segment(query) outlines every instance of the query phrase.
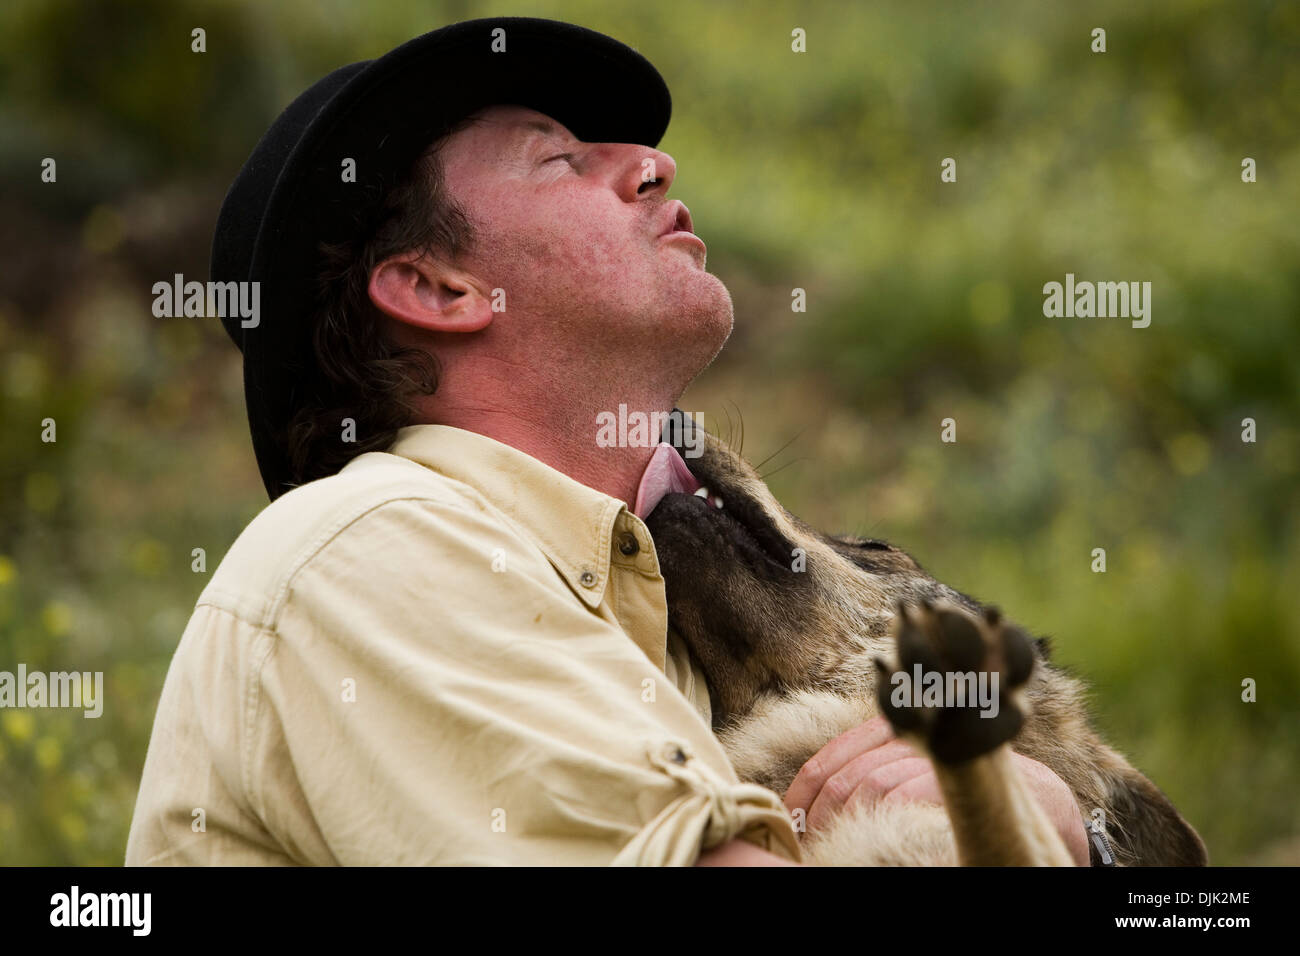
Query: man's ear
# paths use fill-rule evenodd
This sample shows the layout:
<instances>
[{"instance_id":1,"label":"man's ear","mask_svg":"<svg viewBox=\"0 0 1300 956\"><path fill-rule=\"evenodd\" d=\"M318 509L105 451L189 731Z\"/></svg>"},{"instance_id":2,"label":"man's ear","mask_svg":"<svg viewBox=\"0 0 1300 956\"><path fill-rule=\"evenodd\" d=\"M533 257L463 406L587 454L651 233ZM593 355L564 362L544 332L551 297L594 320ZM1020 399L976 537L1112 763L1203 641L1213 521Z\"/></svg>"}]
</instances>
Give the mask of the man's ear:
<instances>
[{"instance_id":1,"label":"man's ear","mask_svg":"<svg viewBox=\"0 0 1300 956\"><path fill-rule=\"evenodd\" d=\"M373 305L395 320L418 328L441 332L476 332L490 324L494 316L490 300L482 294L467 274L453 269L422 253L410 252L391 257L378 264L371 272L368 293Z\"/></svg>"}]
</instances>

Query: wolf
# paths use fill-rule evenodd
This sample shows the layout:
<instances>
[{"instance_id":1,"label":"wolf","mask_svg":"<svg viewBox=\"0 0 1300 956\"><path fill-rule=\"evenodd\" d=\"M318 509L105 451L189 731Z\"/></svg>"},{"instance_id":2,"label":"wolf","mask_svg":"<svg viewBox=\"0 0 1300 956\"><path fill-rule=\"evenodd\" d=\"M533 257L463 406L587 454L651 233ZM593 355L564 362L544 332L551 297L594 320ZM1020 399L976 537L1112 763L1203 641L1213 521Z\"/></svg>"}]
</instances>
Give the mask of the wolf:
<instances>
[{"instance_id":1,"label":"wolf","mask_svg":"<svg viewBox=\"0 0 1300 956\"><path fill-rule=\"evenodd\" d=\"M647 518L665 580L670 625L685 641L705 674L715 731L741 779L784 793L807 760L842 732L883 713L899 737L913 744L932 761L944 805L851 804L829 823L800 837L805 861L814 865L1072 865L1072 858L1017 774L1010 749L1045 764L1068 785L1087 820L1092 864L1128 866L1195 866L1209 863L1205 843L1164 794L1090 726L1083 682L1051 662L1048 639L1032 639L997 611L929 576L911 555L883 540L819 533L782 507L749 463L706 431L689 468L703 487L696 494L668 493ZM996 717L938 700L919 707L895 694L899 673L985 673L997 677Z\"/></svg>"}]
</instances>

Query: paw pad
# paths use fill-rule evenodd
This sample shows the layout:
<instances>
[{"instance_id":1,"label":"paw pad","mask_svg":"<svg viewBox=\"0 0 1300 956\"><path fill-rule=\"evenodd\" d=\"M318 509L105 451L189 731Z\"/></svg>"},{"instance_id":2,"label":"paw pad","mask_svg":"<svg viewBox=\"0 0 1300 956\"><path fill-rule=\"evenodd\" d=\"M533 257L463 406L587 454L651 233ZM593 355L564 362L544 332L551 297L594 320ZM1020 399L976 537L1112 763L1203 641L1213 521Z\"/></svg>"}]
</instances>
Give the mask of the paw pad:
<instances>
[{"instance_id":1,"label":"paw pad","mask_svg":"<svg viewBox=\"0 0 1300 956\"><path fill-rule=\"evenodd\" d=\"M894 627L898 656L896 668L876 657L878 699L881 709L898 734L918 737L934 759L950 764L968 761L1014 738L1023 724L1028 707L1020 691L1032 672L1035 661L1031 641L1021 630L1003 621L997 609L988 609L978 615L953 604L922 601L919 606L899 605Z\"/></svg>"}]
</instances>

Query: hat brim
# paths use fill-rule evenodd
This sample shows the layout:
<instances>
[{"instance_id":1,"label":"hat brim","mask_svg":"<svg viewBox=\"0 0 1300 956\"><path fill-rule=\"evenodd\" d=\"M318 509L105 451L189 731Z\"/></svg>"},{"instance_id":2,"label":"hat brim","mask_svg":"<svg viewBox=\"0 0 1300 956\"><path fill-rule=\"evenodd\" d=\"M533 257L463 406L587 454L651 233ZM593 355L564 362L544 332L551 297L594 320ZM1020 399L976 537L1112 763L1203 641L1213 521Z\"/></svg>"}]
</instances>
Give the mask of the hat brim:
<instances>
[{"instance_id":1,"label":"hat brim","mask_svg":"<svg viewBox=\"0 0 1300 956\"><path fill-rule=\"evenodd\" d=\"M299 404L297 389L311 360L310 333L319 264L317 244L348 239L424 148L451 126L485 106L510 103L534 109L560 122L582 141L658 145L669 123L672 99L656 68L630 47L597 32L559 21L503 17L460 22L413 39L378 59L340 68L295 100L257 146L224 202L214 241L211 278L218 281L242 280L260 282L260 322L244 329L239 316L223 316L225 328L243 352L246 400L255 453L267 491L272 500L289 488L288 425ZM343 182L343 159L355 161L356 182Z\"/></svg>"}]
</instances>

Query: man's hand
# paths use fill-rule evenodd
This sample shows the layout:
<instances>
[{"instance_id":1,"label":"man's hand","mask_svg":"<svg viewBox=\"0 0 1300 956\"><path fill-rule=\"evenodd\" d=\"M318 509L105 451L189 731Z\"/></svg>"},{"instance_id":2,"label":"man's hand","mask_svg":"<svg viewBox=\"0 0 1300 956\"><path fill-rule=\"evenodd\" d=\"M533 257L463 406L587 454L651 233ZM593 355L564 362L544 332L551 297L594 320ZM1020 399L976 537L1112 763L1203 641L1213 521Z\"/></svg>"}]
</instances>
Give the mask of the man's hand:
<instances>
[{"instance_id":1,"label":"man's hand","mask_svg":"<svg viewBox=\"0 0 1300 956\"><path fill-rule=\"evenodd\" d=\"M803 766L785 795L784 802L791 811L802 808L806 813L806 827L811 832L823 826L842 808L859 801L894 803L917 801L942 805L942 797L931 762L910 745L896 738L888 721L881 715L853 728L828 743ZM1013 752L1013 759L1027 787L1052 822L1074 860L1080 866L1090 865L1086 830L1075 797L1063 781L1044 764Z\"/></svg>"}]
</instances>

